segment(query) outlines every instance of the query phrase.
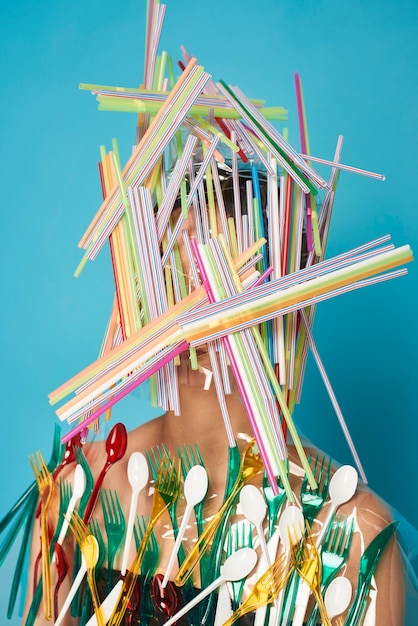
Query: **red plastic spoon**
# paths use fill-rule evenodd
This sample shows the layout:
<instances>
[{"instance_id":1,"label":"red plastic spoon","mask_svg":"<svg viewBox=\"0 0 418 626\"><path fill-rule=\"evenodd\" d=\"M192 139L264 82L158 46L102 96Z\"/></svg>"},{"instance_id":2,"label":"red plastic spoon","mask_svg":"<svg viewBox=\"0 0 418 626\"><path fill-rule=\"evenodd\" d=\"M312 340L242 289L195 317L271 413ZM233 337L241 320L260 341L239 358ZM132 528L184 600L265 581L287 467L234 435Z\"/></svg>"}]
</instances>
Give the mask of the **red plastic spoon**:
<instances>
[{"instance_id":1,"label":"red plastic spoon","mask_svg":"<svg viewBox=\"0 0 418 626\"><path fill-rule=\"evenodd\" d=\"M126 451L127 443L127 432L125 426L121 423L116 423L109 433L106 442L106 446L107 460L101 472L96 481L87 505L84 517L84 523L89 524L96 504L98 499L100 489L105 476L110 467L117 462L122 459Z\"/></svg>"}]
</instances>

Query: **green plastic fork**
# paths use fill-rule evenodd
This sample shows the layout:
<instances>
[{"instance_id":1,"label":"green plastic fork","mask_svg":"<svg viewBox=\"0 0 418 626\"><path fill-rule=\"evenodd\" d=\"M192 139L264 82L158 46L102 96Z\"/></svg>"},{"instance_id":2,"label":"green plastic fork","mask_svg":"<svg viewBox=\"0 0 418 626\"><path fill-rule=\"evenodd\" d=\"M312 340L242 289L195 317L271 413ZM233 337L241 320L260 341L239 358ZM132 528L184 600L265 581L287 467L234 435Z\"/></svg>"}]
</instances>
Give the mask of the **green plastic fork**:
<instances>
[{"instance_id":1,"label":"green plastic fork","mask_svg":"<svg viewBox=\"0 0 418 626\"><path fill-rule=\"evenodd\" d=\"M269 483L266 472L264 470L263 475L262 488L267 505L268 513L268 532L267 539L270 539L274 533L276 521L282 506L286 498L286 493L279 478L277 483L281 491L280 491L278 495L274 495L272 488Z\"/></svg>"},{"instance_id":2,"label":"green plastic fork","mask_svg":"<svg viewBox=\"0 0 418 626\"><path fill-rule=\"evenodd\" d=\"M226 542L226 557L228 558L234 552L245 547L253 548L252 533L252 526L247 520L241 520L229 526ZM245 581L245 579L231 582L233 594L233 607L235 611L240 604Z\"/></svg>"},{"instance_id":3,"label":"green plastic fork","mask_svg":"<svg viewBox=\"0 0 418 626\"><path fill-rule=\"evenodd\" d=\"M314 462L313 473L318 486L315 490L311 489L306 474L302 481L300 492L300 496L303 513L305 518L311 527L318 514L328 497L331 466L331 459L328 460L328 464L326 467L326 457L323 455L321 462L317 454ZM308 460L310 465L312 460L312 455L310 455Z\"/></svg>"},{"instance_id":4,"label":"green plastic fork","mask_svg":"<svg viewBox=\"0 0 418 626\"><path fill-rule=\"evenodd\" d=\"M109 593L113 585L113 572L114 560L118 552L121 548L125 534L125 530L126 526L125 519L121 504L116 490L112 491L103 489L100 492L100 498L102 506L104 522L107 538L108 571L107 586L107 593Z\"/></svg>"},{"instance_id":5,"label":"green plastic fork","mask_svg":"<svg viewBox=\"0 0 418 626\"><path fill-rule=\"evenodd\" d=\"M354 530L354 518L347 517L343 520L340 514L336 520L334 516L325 535L321 551L322 571L322 576L321 593L323 597L328 586L336 576L348 559ZM319 614L319 608L316 603L307 622L307 626L316 626Z\"/></svg>"},{"instance_id":6,"label":"green plastic fork","mask_svg":"<svg viewBox=\"0 0 418 626\"><path fill-rule=\"evenodd\" d=\"M148 624L153 616L153 605L151 599L151 583L157 569L160 553L160 549L153 530L150 532L141 567L141 571L143 578L141 587L142 593L141 597L140 620L140 624ZM137 552L139 549L142 541L145 535L149 519L142 517L142 519L137 516L134 528L134 535Z\"/></svg>"},{"instance_id":7,"label":"green plastic fork","mask_svg":"<svg viewBox=\"0 0 418 626\"><path fill-rule=\"evenodd\" d=\"M84 493L80 500L78 509L78 513L82 519L83 518L94 484L94 479L86 457L82 448L80 447L76 449L76 463L82 465L86 479L86 485ZM81 616L83 606L82 595L78 589L71 604L71 617L77 617ZM76 542L74 552L73 577L73 582L81 566L81 553L78 545Z\"/></svg>"},{"instance_id":8,"label":"green plastic fork","mask_svg":"<svg viewBox=\"0 0 418 626\"><path fill-rule=\"evenodd\" d=\"M145 452L151 471L154 482L157 480L158 473L161 467L164 467L168 470L172 470L175 477L178 471L175 469L173 460L164 444ZM166 504L169 504L168 510L174 534L174 539L176 539L178 534L177 507L178 497L173 501L172 499L166 500L163 493L162 496ZM184 561L185 555L184 547L181 543L178 553L178 560L179 566Z\"/></svg>"}]
</instances>

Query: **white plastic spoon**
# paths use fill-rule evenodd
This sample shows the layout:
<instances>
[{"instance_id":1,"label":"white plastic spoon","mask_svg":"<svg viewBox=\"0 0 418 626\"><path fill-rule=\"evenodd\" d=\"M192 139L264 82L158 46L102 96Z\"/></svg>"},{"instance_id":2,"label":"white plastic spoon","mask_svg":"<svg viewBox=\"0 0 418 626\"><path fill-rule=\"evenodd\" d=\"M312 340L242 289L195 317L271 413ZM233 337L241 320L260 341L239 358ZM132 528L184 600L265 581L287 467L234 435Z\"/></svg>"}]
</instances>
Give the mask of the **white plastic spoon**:
<instances>
[{"instance_id":1,"label":"white plastic spoon","mask_svg":"<svg viewBox=\"0 0 418 626\"><path fill-rule=\"evenodd\" d=\"M266 565L266 569L271 566L271 562L267 547L262 525L267 513L267 506L264 497L258 488L254 485L248 484L241 489L240 496L240 502L243 514L249 522L253 524L256 529L262 552Z\"/></svg>"},{"instance_id":2,"label":"white plastic spoon","mask_svg":"<svg viewBox=\"0 0 418 626\"><path fill-rule=\"evenodd\" d=\"M187 524L194 507L201 502L207 493L208 485L208 476L205 468L200 465L193 465L186 476L184 484L184 493L186 501L186 507L173 549L166 570L162 583L162 588L166 587L174 562L186 529Z\"/></svg>"},{"instance_id":3,"label":"white plastic spoon","mask_svg":"<svg viewBox=\"0 0 418 626\"><path fill-rule=\"evenodd\" d=\"M84 493L86 486L86 476L83 467L79 464L77 464L75 469L73 483L73 488L72 495L69 502L62 527L59 536L56 543L62 545L67 532L69 521L68 521L71 517L71 515L77 503L80 499Z\"/></svg>"},{"instance_id":4,"label":"white plastic spoon","mask_svg":"<svg viewBox=\"0 0 418 626\"><path fill-rule=\"evenodd\" d=\"M224 582L238 581L246 577L254 567L257 561L257 553L251 548L243 548L233 553L225 562L223 566L221 575L204 589L165 623L164 626L170 626L176 622L192 608L196 605L208 595L214 591Z\"/></svg>"},{"instance_id":5,"label":"white plastic spoon","mask_svg":"<svg viewBox=\"0 0 418 626\"><path fill-rule=\"evenodd\" d=\"M127 570L129 553L132 538L133 530L137 508L139 494L148 482L149 474L149 467L145 455L140 452L133 452L129 458L127 472L132 491L128 521L125 542L124 551L122 559L121 574L124 576Z\"/></svg>"},{"instance_id":6,"label":"white plastic spoon","mask_svg":"<svg viewBox=\"0 0 418 626\"><path fill-rule=\"evenodd\" d=\"M326 518L323 524L320 532L316 540L316 545L318 549L321 545L330 522L334 514L339 507L350 500L354 495L356 491L358 483L358 474L356 469L349 465L344 465L337 469L337 470L332 477L329 486L329 493L331 501L331 505Z\"/></svg>"},{"instance_id":7,"label":"white plastic spoon","mask_svg":"<svg viewBox=\"0 0 418 626\"><path fill-rule=\"evenodd\" d=\"M327 588L324 598L325 607L329 618L331 620L335 617L343 613L347 608L351 600L352 594L352 586L350 580L343 576L341 576L334 579Z\"/></svg>"}]
</instances>

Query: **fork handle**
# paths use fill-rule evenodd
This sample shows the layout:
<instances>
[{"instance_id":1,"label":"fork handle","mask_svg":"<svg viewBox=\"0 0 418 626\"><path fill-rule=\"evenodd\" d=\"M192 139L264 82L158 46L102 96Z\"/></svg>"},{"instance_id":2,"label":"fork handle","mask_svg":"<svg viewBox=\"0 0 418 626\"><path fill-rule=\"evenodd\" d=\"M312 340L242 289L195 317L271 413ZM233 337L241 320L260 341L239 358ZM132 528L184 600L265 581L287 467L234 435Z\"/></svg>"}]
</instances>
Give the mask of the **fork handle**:
<instances>
[{"instance_id":1,"label":"fork handle","mask_svg":"<svg viewBox=\"0 0 418 626\"><path fill-rule=\"evenodd\" d=\"M53 614L52 585L49 555L49 541L48 524L46 512L42 510L41 517L41 535L42 557L42 568L43 602L45 618L51 621Z\"/></svg>"}]
</instances>

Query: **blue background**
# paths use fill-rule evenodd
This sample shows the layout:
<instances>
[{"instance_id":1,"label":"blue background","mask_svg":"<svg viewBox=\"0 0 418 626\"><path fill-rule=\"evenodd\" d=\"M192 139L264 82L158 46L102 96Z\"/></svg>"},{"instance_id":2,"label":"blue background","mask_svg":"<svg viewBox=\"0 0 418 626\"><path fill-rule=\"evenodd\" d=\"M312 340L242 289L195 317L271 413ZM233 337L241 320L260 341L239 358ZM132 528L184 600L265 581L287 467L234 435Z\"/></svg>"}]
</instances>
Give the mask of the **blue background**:
<instances>
[{"instance_id":1,"label":"blue background","mask_svg":"<svg viewBox=\"0 0 418 626\"><path fill-rule=\"evenodd\" d=\"M108 0L17 1L0 5L1 98L1 350L1 518L32 478L27 455L39 448L49 456L55 415L46 394L96 358L113 299L110 262L106 251L75 280L72 274L81 256L76 244L101 202L96 165L100 143L110 148L112 136L119 139L123 160L128 157L135 134L135 115L97 112L94 97L77 89L79 81L138 87L143 75L143 41L145 5L141 0L118 3ZM333 255L389 232L397 246L407 243L417 250L418 227L416 183L418 164L417 50L418 2L405 0L331 1L281 0L198 3L186 0L168 2L161 46L176 57L181 43L217 78L237 85L250 96L288 107L291 143L299 145L292 73L299 71L303 82L312 154L331 159L339 133L345 135L343 162L387 174L384 183L342 173L338 189L328 254ZM411 264L408 277L319 304L314 332L317 345L363 462L371 486L398 509L413 525L418 526L416 439L417 267ZM341 462L352 462L315 366L311 362L297 422L306 434ZM0 570L1 600L7 599L13 558ZM131 397L123 409L147 419L150 412Z\"/></svg>"}]
</instances>

